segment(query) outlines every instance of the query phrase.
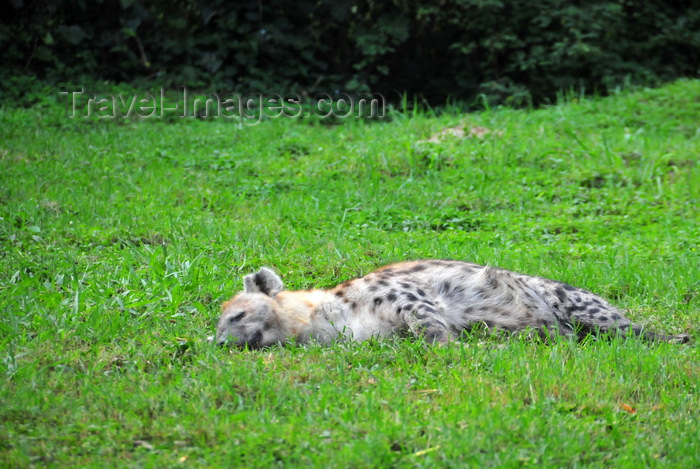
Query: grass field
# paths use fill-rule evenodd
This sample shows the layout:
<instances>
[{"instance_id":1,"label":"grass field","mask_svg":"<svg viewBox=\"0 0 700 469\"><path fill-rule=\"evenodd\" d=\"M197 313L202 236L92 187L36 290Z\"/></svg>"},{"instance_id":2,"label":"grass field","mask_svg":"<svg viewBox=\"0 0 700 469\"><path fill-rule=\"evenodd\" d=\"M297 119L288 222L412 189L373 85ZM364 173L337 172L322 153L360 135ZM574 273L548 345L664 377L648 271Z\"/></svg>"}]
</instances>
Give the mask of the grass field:
<instances>
[{"instance_id":1,"label":"grass field","mask_svg":"<svg viewBox=\"0 0 700 469\"><path fill-rule=\"evenodd\" d=\"M496 109L468 115L393 114L390 123L348 119L330 127L315 120L271 119L251 127L226 120L123 120L67 119L61 101L51 99L30 109L0 108L0 464L4 467L649 467L699 468L700 367L697 344L700 313L700 227L700 80L599 99L569 99L562 105L535 111ZM275 267L290 288L327 287L393 261L420 258L456 258L557 279L594 291L629 311L629 317L655 331L692 334L691 345L651 344L632 339L547 344L478 336L444 348L401 339L321 346L288 346L259 351L220 350L203 340L214 331L220 303L242 288L242 276L262 266ZM433 134L458 125L479 134L425 143Z\"/></svg>"}]
</instances>

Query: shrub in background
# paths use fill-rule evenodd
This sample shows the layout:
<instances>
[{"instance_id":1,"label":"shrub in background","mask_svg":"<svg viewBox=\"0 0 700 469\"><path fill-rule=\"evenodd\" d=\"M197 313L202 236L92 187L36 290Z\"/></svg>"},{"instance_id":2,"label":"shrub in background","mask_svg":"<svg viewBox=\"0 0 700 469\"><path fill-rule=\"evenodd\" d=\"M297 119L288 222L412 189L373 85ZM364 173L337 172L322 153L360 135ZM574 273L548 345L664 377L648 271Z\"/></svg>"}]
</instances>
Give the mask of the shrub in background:
<instances>
[{"instance_id":1,"label":"shrub in background","mask_svg":"<svg viewBox=\"0 0 700 469\"><path fill-rule=\"evenodd\" d=\"M188 86L246 93L250 91L317 92L379 92L396 101L402 94L419 95L434 105L449 100L472 101L481 94L492 103L535 104L554 98L559 90L582 89L603 94L620 84L652 84L682 76L697 77L700 71L700 10L693 1L657 2L626 0L603 1L521 0L362 1L342 0L258 0L231 2L225 0L81 1L10 0L0 24L0 45L3 49L0 90L6 99L23 97L30 82L83 84L96 81L124 82L139 86Z\"/></svg>"}]
</instances>

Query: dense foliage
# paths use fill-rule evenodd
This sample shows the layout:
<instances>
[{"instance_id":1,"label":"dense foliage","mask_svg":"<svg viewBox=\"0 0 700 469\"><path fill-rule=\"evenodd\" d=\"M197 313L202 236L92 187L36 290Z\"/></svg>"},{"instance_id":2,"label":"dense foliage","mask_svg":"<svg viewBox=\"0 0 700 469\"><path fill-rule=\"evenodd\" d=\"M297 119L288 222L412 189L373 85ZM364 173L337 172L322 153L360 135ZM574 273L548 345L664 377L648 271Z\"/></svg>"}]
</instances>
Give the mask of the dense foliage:
<instances>
[{"instance_id":1,"label":"dense foliage","mask_svg":"<svg viewBox=\"0 0 700 469\"><path fill-rule=\"evenodd\" d=\"M217 87L244 93L250 90L266 91L325 92L336 90L382 92L392 100L404 93L419 94L433 104L449 99L468 100L482 94L492 102L535 103L554 97L558 90L581 89L602 93L623 83L650 83L681 76L698 76L700 57L700 11L692 1L650 2L631 0L566 1L560 0L420 0L383 2L355 0L246 0L104 1L78 1L12 0L0 23L0 46L3 50L0 88L5 98L22 94L32 80L81 84L96 80L172 86Z\"/></svg>"}]
</instances>

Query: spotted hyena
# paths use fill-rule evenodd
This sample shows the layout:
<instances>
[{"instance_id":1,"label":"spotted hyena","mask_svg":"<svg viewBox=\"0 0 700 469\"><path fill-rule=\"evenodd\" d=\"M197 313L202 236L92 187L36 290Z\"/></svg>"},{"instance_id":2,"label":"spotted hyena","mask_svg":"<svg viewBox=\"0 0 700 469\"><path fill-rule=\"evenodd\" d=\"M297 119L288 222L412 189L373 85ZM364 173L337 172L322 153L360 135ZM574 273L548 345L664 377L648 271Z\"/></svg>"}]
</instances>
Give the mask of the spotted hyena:
<instances>
[{"instance_id":1,"label":"spotted hyena","mask_svg":"<svg viewBox=\"0 0 700 469\"><path fill-rule=\"evenodd\" d=\"M218 344L228 343L256 348L293 340L303 344L311 339L324 344L340 338L359 341L370 338L404 333L425 338L429 342L446 343L455 340L464 332L477 327L514 332L526 331L579 337L583 334L605 332L631 333L649 340L688 342L688 335L667 336L643 330L625 317L621 311L593 293L561 282L522 274L498 268L448 260L422 260L388 265L360 278L347 281L329 290L286 291L279 276L267 267L244 277L244 290L223 305L215 339Z\"/></svg>"}]
</instances>

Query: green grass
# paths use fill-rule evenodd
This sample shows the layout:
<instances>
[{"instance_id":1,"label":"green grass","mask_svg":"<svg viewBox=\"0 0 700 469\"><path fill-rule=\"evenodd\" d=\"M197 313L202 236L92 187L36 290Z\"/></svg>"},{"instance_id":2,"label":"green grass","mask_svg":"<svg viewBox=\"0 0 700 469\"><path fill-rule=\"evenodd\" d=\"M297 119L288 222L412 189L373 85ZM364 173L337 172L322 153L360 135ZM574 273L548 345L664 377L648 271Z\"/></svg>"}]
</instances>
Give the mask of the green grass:
<instances>
[{"instance_id":1,"label":"green grass","mask_svg":"<svg viewBox=\"0 0 700 469\"><path fill-rule=\"evenodd\" d=\"M698 207L700 203L700 80L601 99L576 100L538 111L492 110L479 114L430 116L394 114L391 123L344 120L340 126L324 126L317 120L274 119L252 127L220 120L115 121L69 120L53 98L31 109L0 108L0 465L7 467L516 467L696 467L700 464L698 335L700 276ZM319 347L285 346L257 352L219 349L203 341L213 331L220 303L242 287L242 276L264 265L277 268L290 288L327 287L390 262L417 258L451 258L489 264L564 281L592 290L628 310L631 318L657 331L691 333L692 345L653 345L634 340L541 343L478 337L444 348L399 339ZM486 137L419 143L439 130L463 122L492 130Z\"/></svg>"}]
</instances>

